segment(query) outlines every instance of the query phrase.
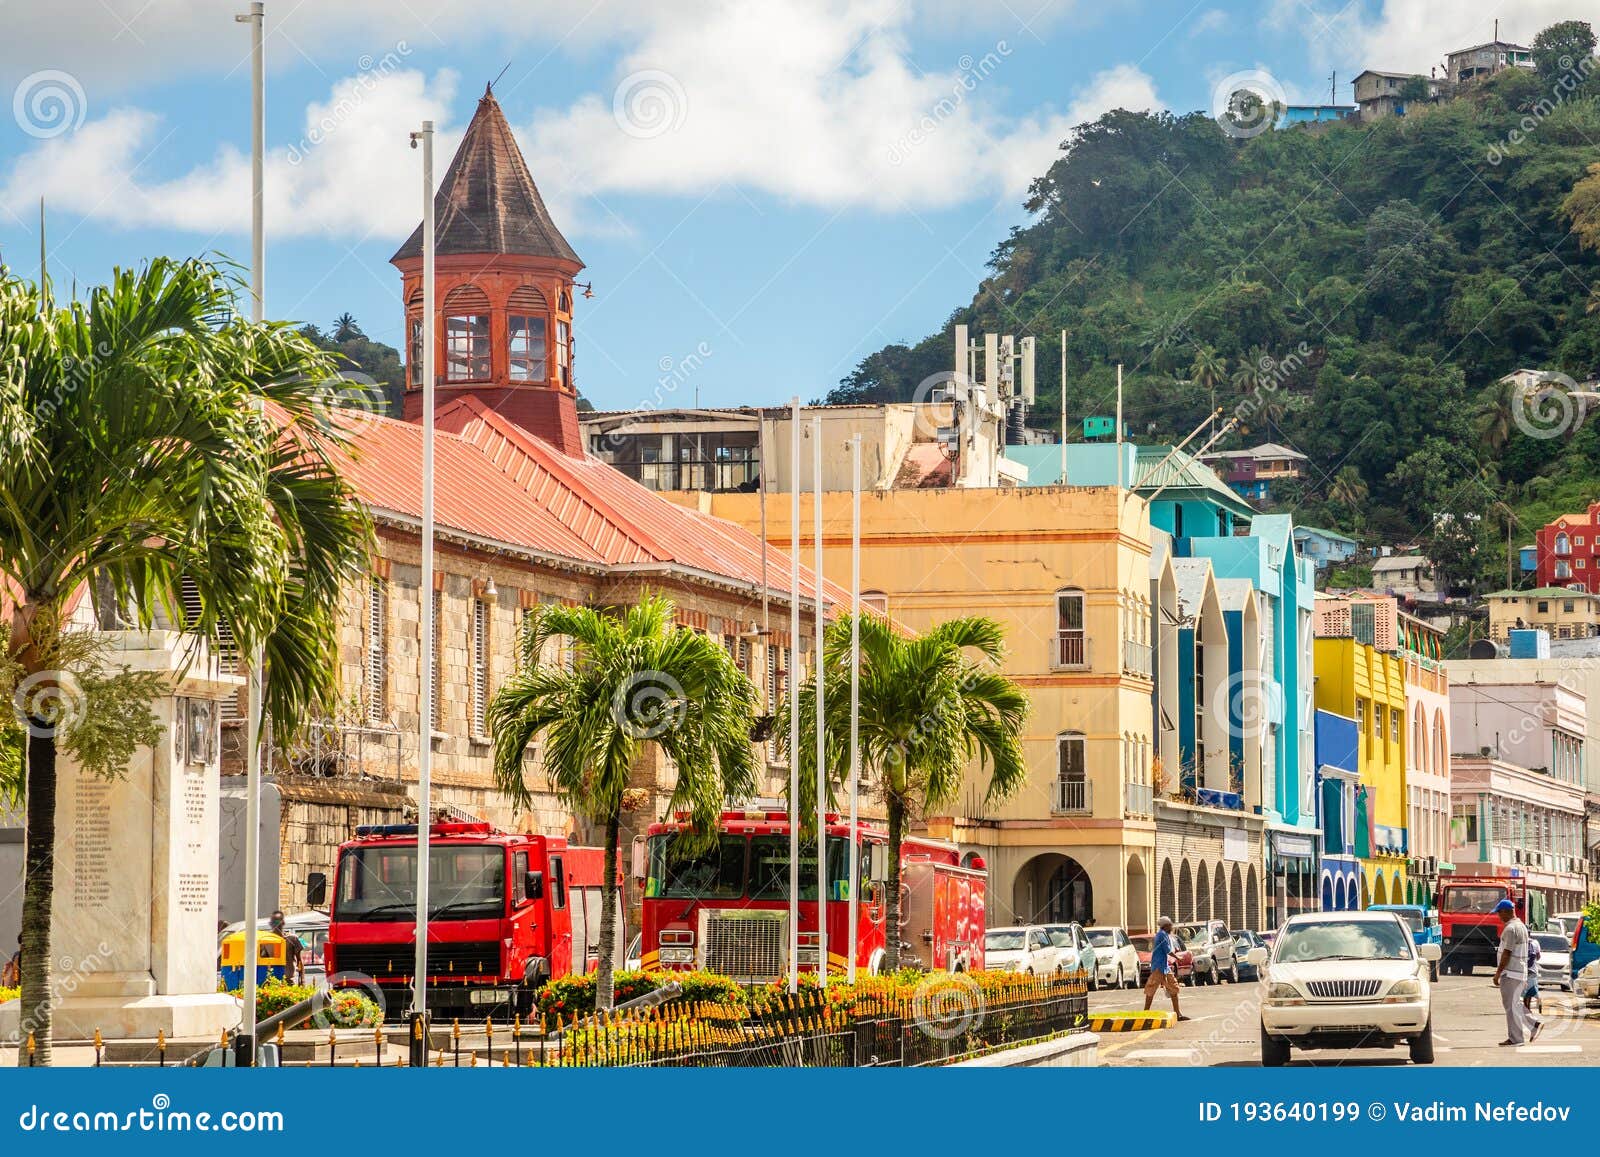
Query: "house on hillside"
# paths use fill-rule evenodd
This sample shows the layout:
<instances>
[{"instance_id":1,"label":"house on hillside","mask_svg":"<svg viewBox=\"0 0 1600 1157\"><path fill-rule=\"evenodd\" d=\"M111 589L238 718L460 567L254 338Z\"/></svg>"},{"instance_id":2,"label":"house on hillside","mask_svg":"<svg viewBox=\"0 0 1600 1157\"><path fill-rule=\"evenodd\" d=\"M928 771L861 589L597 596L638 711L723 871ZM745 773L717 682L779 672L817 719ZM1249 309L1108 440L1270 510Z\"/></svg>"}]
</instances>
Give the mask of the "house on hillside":
<instances>
[{"instance_id":1,"label":"house on hillside","mask_svg":"<svg viewBox=\"0 0 1600 1157\"><path fill-rule=\"evenodd\" d=\"M1456 86L1473 83L1512 67L1533 68L1534 64L1531 49L1525 46L1497 39L1490 42L1450 52L1446 57L1446 72L1448 80Z\"/></svg>"},{"instance_id":2,"label":"house on hillside","mask_svg":"<svg viewBox=\"0 0 1600 1157\"><path fill-rule=\"evenodd\" d=\"M1214 452L1204 455L1202 460L1219 472L1230 487L1247 500L1264 501L1268 499L1272 483L1305 477L1307 456L1284 445L1269 442L1245 449Z\"/></svg>"},{"instance_id":3,"label":"house on hillside","mask_svg":"<svg viewBox=\"0 0 1600 1157\"><path fill-rule=\"evenodd\" d=\"M1422 596L1434 596L1437 591L1433 565L1424 556L1413 554L1403 554L1379 558L1373 563L1373 587L1391 594L1413 599Z\"/></svg>"},{"instance_id":4,"label":"house on hillside","mask_svg":"<svg viewBox=\"0 0 1600 1157\"><path fill-rule=\"evenodd\" d=\"M1432 101L1446 94L1448 83L1435 76L1424 76L1418 73L1391 72L1376 70L1365 70L1353 80L1354 97L1362 122L1369 122L1392 116L1405 116L1410 105L1416 104L1415 93L1418 86L1411 82L1421 82L1425 86L1426 100ZM1406 99L1409 91L1413 99Z\"/></svg>"},{"instance_id":5,"label":"house on hillside","mask_svg":"<svg viewBox=\"0 0 1600 1157\"><path fill-rule=\"evenodd\" d=\"M1306 526L1297 526L1294 533L1294 539L1297 552L1303 557L1312 561L1319 571L1348 562L1356 556L1359 544L1353 539L1332 530Z\"/></svg>"}]
</instances>

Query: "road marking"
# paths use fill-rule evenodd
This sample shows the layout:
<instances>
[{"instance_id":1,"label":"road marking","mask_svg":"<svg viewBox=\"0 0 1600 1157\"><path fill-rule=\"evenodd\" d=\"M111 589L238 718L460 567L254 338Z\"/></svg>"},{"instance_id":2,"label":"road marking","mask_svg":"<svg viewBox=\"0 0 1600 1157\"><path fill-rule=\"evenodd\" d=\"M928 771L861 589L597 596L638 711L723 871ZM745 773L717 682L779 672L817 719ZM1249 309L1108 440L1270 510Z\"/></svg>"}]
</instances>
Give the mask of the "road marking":
<instances>
[{"instance_id":1,"label":"road marking","mask_svg":"<svg viewBox=\"0 0 1600 1157\"><path fill-rule=\"evenodd\" d=\"M1186 1063L1192 1064L1195 1058L1196 1050L1192 1049L1139 1049L1124 1054L1127 1059L1161 1059L1180 1058Z\"/></svg>"}]
</instances>

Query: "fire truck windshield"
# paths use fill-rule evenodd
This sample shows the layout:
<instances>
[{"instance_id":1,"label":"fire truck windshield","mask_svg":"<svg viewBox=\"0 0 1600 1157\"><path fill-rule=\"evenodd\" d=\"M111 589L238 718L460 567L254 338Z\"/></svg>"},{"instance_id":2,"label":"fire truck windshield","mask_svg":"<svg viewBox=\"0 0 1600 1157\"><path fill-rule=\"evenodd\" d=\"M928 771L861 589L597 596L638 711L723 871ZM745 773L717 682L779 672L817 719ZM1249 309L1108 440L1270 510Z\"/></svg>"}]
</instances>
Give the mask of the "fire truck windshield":
<instances>
[{"instance_id":1,"label":"fire truck windshield","mask_svg":"<svg viewBox=\"0 0 1600 1157\"><path fill-rule=\"evenodd\" d=\"M649 838L649 874L646 885L646 898L787 900L790 852L789 837L784 834L746 836L723 834L714 850L688 858L672 849L676 836L663 834ZM828 870L831 900L848 899L848 841L840 837L828 837ZM800 900L816 900L817 868L814 842L804 841L800 851L801 885Z\"/></svg>"},{"instance_id":2,"label":"fire truck windshield","mask_svg":"<svg viewBox=\"0 0 1600 1157\"><path fill-rule=\"evenodd\" d=\"M1497 903L1506 897L1506 888L1495 886L1446 886L1441 901L1441 911L1465 914L1490 914Z\"/></svg>"},{"instance_id":3,"label":"fire truck windshield","mask_svg":"<svg viewBox=\"0 0 1600 1157\"><path fill-rule=\"evenodd\" d=\"M723 835L715 848L699 855L686 857L676 853L672 847L676 837L671 835L656 835L649 839L649 873L646 890L647 897L690 898L735 898L743 895L745 878L746 840L743 836Z\"/></svg>"},{"instance_id":4,"label":"fire truck windshield","mask_svg":"<svg viewBox=\"0 0 1600 1157\"><path fill-rule=\"evenodd\" d=\"M351 847L341 857L333 918L342 921L397 921L415 918L417 852L414 845ZM505 909L505 853L501 847L434 845L430 849L429 918L478 919L502 916Z\"/></svg>"}]
</instances>

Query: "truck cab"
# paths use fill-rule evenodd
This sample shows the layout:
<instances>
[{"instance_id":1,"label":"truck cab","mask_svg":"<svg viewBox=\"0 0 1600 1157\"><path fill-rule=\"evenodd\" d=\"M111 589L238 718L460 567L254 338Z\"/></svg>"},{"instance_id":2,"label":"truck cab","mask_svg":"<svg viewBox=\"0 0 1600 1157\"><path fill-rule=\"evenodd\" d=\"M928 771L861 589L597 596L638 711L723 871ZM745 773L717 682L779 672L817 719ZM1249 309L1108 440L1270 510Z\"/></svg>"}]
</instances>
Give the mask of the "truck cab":
<instances>
[{"instance_id":1,"label":"truck cab","mask_svg":"<svg viewBox=\"0 0 1600 1157\"><path fill-rule=\"evenodd\" d=\"M1501 900L1510 899L1525 913L1529 897L1525 880L1520 877L1483 876L1479 877L1454 877L1440 881L1437 906L1441 927L1441 971L1447 974L1470 975L1476 966L1494 967L1500 935L1500 923L1493 910Z\"/></svg>"},{"instance_id":2,"label":"truck cab","mask_svg":"<svg viewBox=\"0 0 1600 1157\"><path fill-rule=\"evenodd\" d=\"M598 946L601 849L568 847L565 838L497 832L485 823L443 822L430 827L427 986L429 1007L440 1017L509 1018L530 1013L537 990L552 977L587 968ZM417 827L409 824L361 827L356 839L341 846L335 870L325 963L330 985L379 992L388 1018L399 1019L411 1002L417 927ZM615 948L619 956L627 936L619 915Z\"/></svg>"}]
</instances>

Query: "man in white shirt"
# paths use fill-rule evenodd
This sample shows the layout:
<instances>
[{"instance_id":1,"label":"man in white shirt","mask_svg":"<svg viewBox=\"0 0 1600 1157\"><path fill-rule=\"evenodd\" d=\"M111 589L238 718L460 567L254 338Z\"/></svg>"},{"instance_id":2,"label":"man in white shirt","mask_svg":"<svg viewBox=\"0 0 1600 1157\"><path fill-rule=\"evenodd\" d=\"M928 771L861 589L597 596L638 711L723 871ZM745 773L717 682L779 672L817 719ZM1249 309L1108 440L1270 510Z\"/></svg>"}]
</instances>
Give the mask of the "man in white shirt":
<instances>
[{"instance_id":1,"label":"man in white shirt","mask_svg":"<svg viewBox=\"0 0 1600 1157\"><path fill-rule=\"evenodd\" d=\"M1526 925L1518 917L1514 902L1507 897L1496 904L1494 911L1501 924L1502 930L1493 982L1499 990L1506 1018L1508 1037L1499 1044L1513 1047L1532 1042L1542 1029L1542 1021L1523 1007L1520 999L1527 982L1528 956L1528 933Z\"/></svg>"}]
</instances>

